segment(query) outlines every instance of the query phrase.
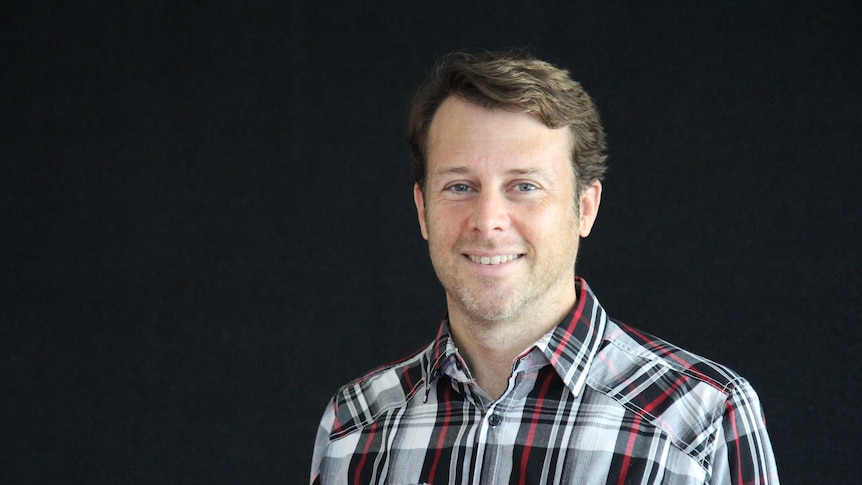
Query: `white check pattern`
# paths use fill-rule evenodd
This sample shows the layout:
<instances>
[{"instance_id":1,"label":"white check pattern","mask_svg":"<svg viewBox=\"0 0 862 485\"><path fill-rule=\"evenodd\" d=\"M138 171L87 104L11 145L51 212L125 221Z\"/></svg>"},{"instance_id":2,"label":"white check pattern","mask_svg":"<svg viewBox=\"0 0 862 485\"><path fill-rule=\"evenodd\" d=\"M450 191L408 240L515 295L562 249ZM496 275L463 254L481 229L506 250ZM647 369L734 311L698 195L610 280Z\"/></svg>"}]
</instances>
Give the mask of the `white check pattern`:
<instances>
[{"instance_id":1,"label":"white check pattern","mask_svg":"<svg viewBox=\"0 0 862 485\"><path fill-rule=\"evenodd\" d=\"M778 484L778 476L758 397L748 382L731 370L610 319L584 281L578 279L579 303L571 315L517 360L506 392L498 401L491 401L474 383L443 322L436 340L421 352L373 372L339 390L324 413L316 440L310 483L326 485L369 484L449 484L470 485L535 484Z\"/></svg>"}]
</instances>

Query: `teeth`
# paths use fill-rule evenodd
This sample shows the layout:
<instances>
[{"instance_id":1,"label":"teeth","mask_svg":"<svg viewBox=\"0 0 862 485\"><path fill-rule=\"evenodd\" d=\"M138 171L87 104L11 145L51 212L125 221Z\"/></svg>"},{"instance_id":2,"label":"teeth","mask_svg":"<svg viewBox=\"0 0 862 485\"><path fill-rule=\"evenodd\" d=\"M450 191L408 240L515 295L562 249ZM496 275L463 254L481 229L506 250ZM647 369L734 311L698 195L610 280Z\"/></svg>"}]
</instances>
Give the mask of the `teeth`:
<instances>
[{"instance_id":1,"label":"teeth","mask_svg":"<svg viewBox=\"0 0 862 485\"><path fill-rule=\"evenodd\" d=\"M485 265L496 265L509 262L514 260L520 257L519 255L497 255L489 257L487 256L482 257L471 255L468 257L474 262L479 263Z\"/></svg>"}]
</instances>

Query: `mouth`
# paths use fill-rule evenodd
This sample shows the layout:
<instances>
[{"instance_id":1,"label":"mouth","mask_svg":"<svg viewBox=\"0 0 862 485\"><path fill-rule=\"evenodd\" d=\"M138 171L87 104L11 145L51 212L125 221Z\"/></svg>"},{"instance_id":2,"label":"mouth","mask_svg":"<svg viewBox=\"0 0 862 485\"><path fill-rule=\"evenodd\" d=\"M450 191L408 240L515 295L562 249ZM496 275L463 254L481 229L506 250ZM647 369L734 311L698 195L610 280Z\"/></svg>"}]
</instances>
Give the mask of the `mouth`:
<instances>
[{"instance_id":1,"label":"mouth","mask_svg":"<svg viewBox=\"0 0 862 485\"><path fill-rule=\"evenodd\" d=\"M486 265L497 265L507 263L515 260L521 258L524 254L500 255L488 256L484 256L472 255L468 254L467 257L472 261L479 264Z\"/></svg>"}]
</instances>

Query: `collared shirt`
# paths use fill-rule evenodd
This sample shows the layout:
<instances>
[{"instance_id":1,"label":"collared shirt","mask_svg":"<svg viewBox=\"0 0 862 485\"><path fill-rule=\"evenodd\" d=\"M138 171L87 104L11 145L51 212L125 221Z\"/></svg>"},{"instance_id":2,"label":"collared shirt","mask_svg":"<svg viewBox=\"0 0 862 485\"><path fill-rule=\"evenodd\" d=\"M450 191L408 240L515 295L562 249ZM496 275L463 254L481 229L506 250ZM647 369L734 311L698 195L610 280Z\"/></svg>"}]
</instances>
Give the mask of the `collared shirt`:
<instances>
[{"instance_id":1,"label":"collared shirt","mask_svg":"<svg viewBox=\"0 0 862 485\"><path fill-rule=\"evenodd\" d=\"M495 402L479 389L454 344L445 319L435 341L419 353L375 371L339 390L323 414L314 450L310 483L323 485L370 484L459 484L468 485L535 484L778 484L778 476L758 397L747 381L729 369L609 318L585 282L578 278L578 300L574 312L515 361L506 392Z\"/></svg>"}]
</instances>

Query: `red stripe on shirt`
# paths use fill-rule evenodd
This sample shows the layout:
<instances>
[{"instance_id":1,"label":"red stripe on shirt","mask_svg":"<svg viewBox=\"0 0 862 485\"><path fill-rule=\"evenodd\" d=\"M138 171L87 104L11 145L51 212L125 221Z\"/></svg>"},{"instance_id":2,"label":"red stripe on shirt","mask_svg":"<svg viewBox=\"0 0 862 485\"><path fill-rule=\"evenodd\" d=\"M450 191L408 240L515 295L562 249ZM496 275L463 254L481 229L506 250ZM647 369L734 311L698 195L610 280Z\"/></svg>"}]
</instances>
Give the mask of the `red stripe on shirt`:
<instances>
[{"instance_id":1,"label":"red stripe on shirt","mask_svg":"<svg viewBox=\"0 0 862 485\"><path fill-rule=\"evenodd\" d=\"M656 343L653 339L648 337L642 333L631 327L625 326L629 331L644 340L644 342L652 348L660 351L664 355L681 364L689 371L697 375L701 379L718 389L723 391L723 387L721 386L713 379L692 368L690 363L682 359L674 353L668 350L662 346Z\"/></svg>"},{"instance_id":2,"label":"red stripe on shirt","mask_svg":"<svg viewBox=\"0 0 862 485\"><path fill-rule=\"evenodd\" d=\"M553 365L557 364L570 339L574 332L581 317L586 303L587 298L586 285L582 283L580 286L581 291L577 299L577 307L571 320L570 319L570 324L561 340L559 345L550 360Z\"/></svg>"},{"instance_id":3,"label":"red stripe on shirt","mask_svg":"<svg viewBox=\"0 0 862 485\"><path fill-rule=\"evenodd\" d=\"M333 408L333 433L341 433L342 431L341 424L338 418L338 406L336 402L333 402L332 406Z\"/></svg>"},{"instance_id":4,"label":"red stripe on shirt","mask_svg":"<svg viewBox=\"0 0 862 485\"><path fill-rule=\"evenodd\" d=\"M650 412L657 407L685 382L689 379L687 376L683 375L671 386L667 389L659 396L651 402L644 407L645 412Z\"/></svg>"},{"instance_id":5,"label":"red stripe on shirt","mask_svg":"<svg viewBox=\"0 0 862 485\"><path fill-rule=\"evenodd\" d=\"M402 377L404 381L405 381L407 385L407 389L411 389L411 391L414 387L414 384L412 380L409 375L410 367L406 366L404 366L402 373Z\"/></svg>"},{"instance_id":6,"label":"red stripe on shirt","mask_svg":"<svg viewBox=\"0 0 862 485\"><path fill-rule=\"evenodd\" d=\"M371 425L367 438L364 450L362 454L359 462L354 472L354 483L358 485L362 483L361 480L361 476L371 447L378 423L375 420Z\"/></svg>"},{"instance_id":7,"label":"red stripe on shirt","mask_svg":"<svg viewBox=\"0 0 862 485\"><path fill-rule=\"evenodd\" d=\"M624 485L626 480L627 474L630 466L636 439L638 435L638 431L641 421L641 415L636 415L632 425L632 428L630 432L625 454L618 479L618 485Z\"/></svg>"},{"instance_id":8,"label":"red stripe on shirt","mask_svg":"<svg viewBox=\"0 0 862 485\"><path fill-rule=\"evenodd\" d=\"M437 443L437 446L434 459L428 477L428 483L433 483L434 481L436 471L444 448L446 435L450 425L451 407L451 387L445 386L444 396L442 400L445 404L444 410L444 417L442 422L439 426L440 432Z\"/></svg>"},{"instance_id":9,"label":"red stripe on shirt","mask_svg":"<svg viewBox=\"0 0 862 485\"><path fill-rule=\"evenodd\" d=\"M528 434L521 460L520 479L520 485L526 485L526 476L529 454L535 440L536 431L542 412L545 399L548 393L550 385L554 378L555 374L549 371L544 381L536 402L536 407L532 417Z\"/></svg>"}]
</instances>

